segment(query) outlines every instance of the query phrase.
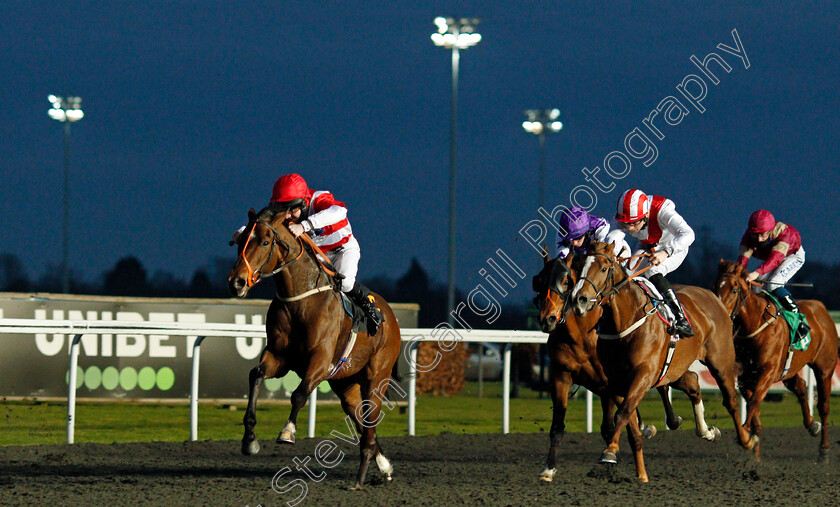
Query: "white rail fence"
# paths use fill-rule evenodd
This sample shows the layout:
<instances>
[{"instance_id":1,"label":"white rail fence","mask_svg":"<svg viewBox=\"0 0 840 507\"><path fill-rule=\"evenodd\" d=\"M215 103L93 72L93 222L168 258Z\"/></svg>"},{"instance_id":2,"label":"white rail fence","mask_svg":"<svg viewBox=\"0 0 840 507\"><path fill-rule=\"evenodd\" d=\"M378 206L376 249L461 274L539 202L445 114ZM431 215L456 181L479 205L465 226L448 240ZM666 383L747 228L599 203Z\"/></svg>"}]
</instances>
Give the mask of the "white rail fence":
<instances>
[{"instance_id":1,"label":"white rail fence","mask_svg":"<svg viewBox=\"0 0 840 507\"><path fill-rule=\"evenodd\" d=\"M198 336L193 345L191 378L190 383L190 440L198 440L198 399L200 348L205 337L240 337L265 338L265 326L260 325L211 323L193 323L97 320L54 320L1 318L0 323L0 333L23 334L55 333L73 335L69 357L69 365L67 421L67 443L74 443L77 368L79 359L79 349L82 335L94 333L98 334L117 333L143 335L162 334L178 336ZM536 331L480 330L458 330L458 340L465 343L496 343L505 344L503 355L502 394L502 433L508 433L510 426L510 385L511 347L515 344L544 344L548 338L546 334ZM411 347L408 399L408 435L415 436L416 403L417 348ZM440 330L417 328L403 328L402 333L403 342L440 341L432 333L440 334ZM315 433L317 398L317 388L311 394L309 400L308 437L313 438ZM593 431L593 398L591 392L586 391L586 425L588 433ZM812 373L808 378L808 394L812 412L814 403L813 388L814 382ZM703 369L697 362L691 369Z\"/></svg>"}]
</instances>

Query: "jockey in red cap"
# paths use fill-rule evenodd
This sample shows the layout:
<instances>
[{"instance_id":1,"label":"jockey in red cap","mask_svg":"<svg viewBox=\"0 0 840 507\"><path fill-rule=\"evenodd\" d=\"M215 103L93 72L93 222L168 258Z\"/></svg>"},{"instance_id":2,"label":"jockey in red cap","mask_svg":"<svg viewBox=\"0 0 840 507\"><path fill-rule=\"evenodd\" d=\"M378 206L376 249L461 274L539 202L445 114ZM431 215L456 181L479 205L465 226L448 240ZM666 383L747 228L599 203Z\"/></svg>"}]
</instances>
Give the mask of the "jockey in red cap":
<instances>
[{"instance_id":1,"label":"jockey in red cap","mask_svg":"<svg viewBox=\"0 0 840 507\"><path fill-rule=\"evenodd\" d=\"M274 185L269 205L285 215L285 222L295 237L305 233L310 235L315 243L327 256L338 272L342 275L341 290L352 300L363 309L377 330L381 322L373 297L368 288L356 281L358 265L361 256L359 244L353 234L347 216L348 210L344 203L336 200L329 191L311 191L303 177L297 174L289 174L279 177Z\"/></svg>"},{"instance_id":2,"label":"jockey in red cap","mask_svg":"<svg viewBox=\"0 0 840 507\"><path fill-rule=\"evenodd\" d=\"M640 240L639 248L636 253L652 252L651 258L645 258L636 266L636 270L652 265L643 275L655 285L676 317L669 330L670 333L677 333L688 338L694 334L679 303L671 285L665 276L679 267L687 256L689 246L693 243L695 236L693 230L675 210L675 204L669 199L659 196L649 196L637 189L631 189L624 192L617 202L617 212L615 218L629 235Z\"/></svg>"},{"instance_id":3,"label":"jockey in red cap","mask_svg":"<svg viewBox=\"0 0 840 507\"><path fill-rule=\"evenodd\" d=\"M768 210L756 210L750 217L747 229L743 235L739 247L739 264L746 268L750 256L764 261L758 268L747 275L749 281L757 280L767 285L772 294L780 300L789 311L798 312L798 307L784 284L803 266L805 258L805 252L802 246L799 232L791 226L777 221Z\"/></svg>"}]
</instances>

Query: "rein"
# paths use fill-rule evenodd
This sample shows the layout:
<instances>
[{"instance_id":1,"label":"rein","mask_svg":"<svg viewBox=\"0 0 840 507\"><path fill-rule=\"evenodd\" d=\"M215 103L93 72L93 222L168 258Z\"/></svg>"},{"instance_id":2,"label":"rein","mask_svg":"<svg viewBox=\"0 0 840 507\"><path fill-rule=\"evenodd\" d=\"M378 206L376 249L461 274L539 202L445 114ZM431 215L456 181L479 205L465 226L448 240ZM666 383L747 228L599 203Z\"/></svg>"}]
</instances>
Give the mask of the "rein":
<instances>
[{"instance_id":1,"label":"rein","mask_svg":"<svg viewBox=\"0 0 840 507\"><path fill-rule=\"evenodd\" d=\"M730 315L731 320L734 320L745 306L749 296L749 292L742 289L740 284L737 284L737 288L733 291L738 299L738 302L734 308ZM755 331L745 336L745 338L752 338L756 336L764 330L776 320L777 320L781 313L777 312L774 314L770 315L770 318L763 321L762 325L758 327ZM762 312L762 317L768 315L768 311L772 305L769 301ZM740 279L735 275L728 274L722 276L726 278ZM750 280L749 284L756 286L761 286L761 284Z\"/></svg>"},{"instance_id":2,"label":"rein","mask_svg":"<svg viewBox=\"0 0 840 507\"><path fill-rule=\"evenodd\" d=\"M290 245L279 237L279 232L265 221L257 220L252 226L242 250L241 256L248 272L247 284L250 288L257 283L260 278L270 278L300 259L306 249L305 244L309 245L314 259L321 270L330 276L335 277L337 273L328 262L321 259L327 259L326 256L307 234L302 234L296 238L299 246L299 252L296 257L291 260L283 262L268 274L263 274L262 270L271 260L274 254L274 248L282 243L288 251L291 251ZM245 255L246 249L258 222L269 229L272 233L272 243L267 260L257 270L253 270ZM291 302L300 300L312 295L332 289L332 285L326 285L308 291L300 295L289 297L274 296L279 300L285 302ZM285 257L280 260L285 261Z\"/></svg>"},{"instance_id":3,"label":"rein","mask_svg":"<svg viewBox=\"0 0 840 507\"><path fill-rule=\"evenodd\" d=\"M290 261L281 264L270 273L266 275L262 275L262 270L271 260L273 256L275 246L279 247L280 243L284 244L287 250L291 250L290 246L284 241L278 238L279 234L274 228L265 221L255 220L242 249L241 257L246 267L248 274L246 282L248 287L252 287L258 282L260 278L268 278L276 274L301 258L304 250L301 242L301 246L300 251L296 257ZM268 257L258 269L253 270L245 255L248 245L258 223L268 228L273 233L272 242Z\"/></svg>"}]
</instances>

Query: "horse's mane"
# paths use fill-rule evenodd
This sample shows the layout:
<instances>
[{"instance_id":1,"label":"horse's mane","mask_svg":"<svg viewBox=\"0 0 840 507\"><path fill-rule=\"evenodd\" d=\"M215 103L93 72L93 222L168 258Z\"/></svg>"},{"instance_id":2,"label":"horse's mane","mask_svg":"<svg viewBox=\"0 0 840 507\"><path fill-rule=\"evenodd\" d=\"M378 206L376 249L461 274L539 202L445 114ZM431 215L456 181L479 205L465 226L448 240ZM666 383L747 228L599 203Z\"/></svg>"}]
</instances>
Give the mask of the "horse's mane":
<instances>
[{"instance_id":1,"label":"horse's mane","mask_svg":"<svg viewBox=\"0 0 840 507\"><path fill-rule=\"evenodd\" d=\"M265 207L256 214L256 220L262 220L270 222L274 219L279 211L276 206L270 204Z\"/></svg>"}]
</instances>

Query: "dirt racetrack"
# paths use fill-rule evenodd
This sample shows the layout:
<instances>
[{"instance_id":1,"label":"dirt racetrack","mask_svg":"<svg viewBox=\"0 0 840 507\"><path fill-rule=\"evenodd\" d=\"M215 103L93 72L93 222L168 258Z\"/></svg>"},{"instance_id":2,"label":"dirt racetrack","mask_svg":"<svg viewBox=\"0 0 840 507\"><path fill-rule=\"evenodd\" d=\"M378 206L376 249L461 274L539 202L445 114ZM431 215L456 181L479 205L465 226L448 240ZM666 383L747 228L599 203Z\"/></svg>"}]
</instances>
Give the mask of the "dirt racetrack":
<instances>
[{"instance_id":1,"label":"dirt racetrack","mask_svg":"<svg viewBox=\"0 0 840 507\"><path fill-rule=\"evenodd\" d=\"M331 439L346 456L333 468L325 469L314 463L315 446L326 439L300 439L294 447L277 445L271 440L261 440L263 450L250 458L239 454L239 441L213 441L172 443L92 444L0 447L0 500L1 504L54 505L118 505L141 504L176 505L283 505L303 493L303 487L291 486L283 495L272 489L272 477L285 466L292 470L275 482L280 491L295 479L305 481L308 490L300 505L614 505L618 504L643 505L701 504L706 505L837 505L840 492L840 428L830 427L831 448L828 463L819 463L816 442L802 427L787 429L765 428L759 463L734 443L734 431L725 429L722 441L711 443L699 440L691 431L662 432L645 443L645 458L651 482L643 485L636 480L627 442L623 440L618 465L597 465L602 443L597 435L567 434L561 448L558 472L553 484L538 483L548 445L547 434L479 435L453 435L382 438L382 445L395 467L393 484L382 484L374 465L363 491L346 491L354 479L358 462L357 448L342 440ZM294 458L307 459L312 474L322 474L320 483L307 479L303 472L295 470ZM336 450L326 461L339 457Z\"/></svg>"}]
</instances>

